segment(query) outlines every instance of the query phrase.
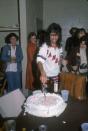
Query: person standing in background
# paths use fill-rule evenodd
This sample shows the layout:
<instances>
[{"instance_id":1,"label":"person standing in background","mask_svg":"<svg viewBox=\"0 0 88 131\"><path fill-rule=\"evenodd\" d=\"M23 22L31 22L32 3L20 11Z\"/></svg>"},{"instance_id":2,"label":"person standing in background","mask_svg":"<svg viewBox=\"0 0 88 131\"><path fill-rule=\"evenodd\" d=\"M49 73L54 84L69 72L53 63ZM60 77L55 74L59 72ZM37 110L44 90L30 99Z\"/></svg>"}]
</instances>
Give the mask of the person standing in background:
<instances>
[{"instance_id":1,"label":"person standing in background","mask_svg":"<svg viewBox=\"0 0 88 131\"><path fill-rule=\"evenodd\" d=\"M21 83L22 66L21 64L23 57L22 49L20 43L19 45L17 44L18 38L18 37L15 33L11 33L7 35L5 39L5 42L6 44L3 48L1 59L5 62L6 66L6 71L5 69L6 75L6 76L8 87L7 91L9 92L19 88L21 89L22 84Z\"/></svg>"},{"instance_id":2,"label":"person standing in background","mask_svg":"<svg viewBox=\"0 0 88 131\"><path fill-rule=\"evenodd\" d=\"M66 55L67 56L70 54L73 48L73 47L77 46L75 45L77 38L76 37L76 33L78 29L77 27L72 27L69 31L69 32L71 36L67 38L65 47Z\"/></svg>"},{"instance_id":3,"label":"person standing in background","mask_svg":"<svg viewBox=\"0 0 88 131\"><path fill-rule=\"evenodd\" d=\"M88 79L88 42L86 36L82 36L84 37L80 38L79 43L80 43L80 47L78 49L77 47L76 57L76 61L79 68L78 69L79 73L82 75L87 76Z\"/></svg>"},{"instance_id":4,"label":"person standing in background","mask_svg":"<svg viewBox=\"0 0 88 131\"><path fill-rule=\"evenodd\" d=\"M86 32L84 28L79 28L76 32L76 37L75 35L76 38L74 44L74 46L70 49L70 53L65 57L68 61L68 64L72 66L73 70L76 71L77 67L76 63L77 65L76 60L76 56L77 50L80 46L80 40L82 37L86 37Z\"/></svg>"},{"instance_id":5,"label":"person standing in background","mask_svg":"<svg viewBox=\"0 0 88 131\"><path fill-rule=\"evenodd\" d=\"M32 91L39 86L38 74L38 70L36 60L36 56L38 48L37 45L36 33L32 32L28 35L28 39L27 52L27 60L26 75L26 88L27 88Z\"/></svg>"}]
</instances>

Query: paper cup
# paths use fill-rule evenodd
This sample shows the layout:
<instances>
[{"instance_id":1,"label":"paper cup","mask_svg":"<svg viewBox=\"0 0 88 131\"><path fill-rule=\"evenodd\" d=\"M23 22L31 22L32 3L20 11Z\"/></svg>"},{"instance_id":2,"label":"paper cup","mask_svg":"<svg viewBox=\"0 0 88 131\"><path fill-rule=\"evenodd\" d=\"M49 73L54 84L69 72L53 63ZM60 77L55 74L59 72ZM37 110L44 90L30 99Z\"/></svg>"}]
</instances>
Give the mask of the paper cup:
<instances>
[{"instance_id":1,"label":"paper cup","mask_svg":"<svg viewBox=\"0 0 88 131\"><path fill-rule=\"evenodd\" d=\"M82 131L88 131L88 123L82 123L81 126Z\"/></svg>"},{"instance_id":2,"label":"paper cup","mask_svg":"<svg viewBox=\"0 0 88 131\"><path fill-rule=\"evenodd\" d=\"M67 102L68 101L69 91L67 90L61 90L61 95L64 101Z\"/></svg>"}]
</instances>

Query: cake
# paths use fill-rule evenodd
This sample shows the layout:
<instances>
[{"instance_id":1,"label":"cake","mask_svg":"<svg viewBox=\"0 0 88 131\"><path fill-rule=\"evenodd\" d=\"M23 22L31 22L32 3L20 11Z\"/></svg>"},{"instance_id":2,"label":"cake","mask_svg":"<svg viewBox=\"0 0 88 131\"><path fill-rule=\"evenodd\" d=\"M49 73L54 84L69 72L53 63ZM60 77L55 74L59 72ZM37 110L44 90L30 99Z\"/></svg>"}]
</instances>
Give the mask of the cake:
<instances>
[{"instance_id":1,"label":"cake","mask_svg":"<svg viewBox=\"0 0 88 131\"><path fill-rule=\"evenodd\" d=\"M35 116L42 117L48 117L59 116L65 109L67 105L64 101L61 96L54 93L46 93L44 96L44 93L39 93L35 94L31 96L28 97L24 105L25 109L25 113L26 112Z\"/></svg>"}]
</instances>

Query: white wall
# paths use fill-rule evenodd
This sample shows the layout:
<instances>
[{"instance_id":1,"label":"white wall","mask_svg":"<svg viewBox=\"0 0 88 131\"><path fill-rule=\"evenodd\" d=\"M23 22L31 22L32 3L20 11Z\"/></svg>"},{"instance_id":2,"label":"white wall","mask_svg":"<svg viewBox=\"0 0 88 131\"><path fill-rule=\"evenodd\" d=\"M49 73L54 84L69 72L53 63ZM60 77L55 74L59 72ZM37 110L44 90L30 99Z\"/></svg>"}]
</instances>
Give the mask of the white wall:
<instances>
[{"instance_id":1,"label":"white wall","mask_svg":"<svg viewBox=\"0 0 88 131\"><path fill-rule=\"evenodd\" d=\"M18 24L18 11L17 0L0 0L0 27L16 27ZM6 31L1 32L2 28L0 28L0 47L1 47L5 44L4 41L5 36L9 33L11 32L8 31L4 32ZM14 32L18 34L20 33L16 32Z\"/></svg>"},{"instance_id":2,"label":"white wall","mask_svg":"<svg viewBox=\"0 0 88 131\"><path fill-rule=\"evenodd\" d=\"M27 15L27 31L28 33L32 31L33 33L33 31L36 32L37 30L36 20L38 20L35 18L40 18L38 19L43 20L43 0L27 0L27 5L26 3L27 7L26 5Z\"/></svg>"},{"instance_id":3,"label":"white wall","mask_svg":"<svg viewBox=\"0 0 88 131\"><path fill-rule=\"evenodd\" d=\"M63 30L62 29L63 35L63 42L64 42L69 34L69 29L73 26L79 27L83 27L88 29L88 1L86 0L44 0L43 3L43 22L44 28L48 28L46 27L53 22L56 22L60 24Z\"/></svg>"},{"instance_id":4,"label":"white wall","mask_svg":"<svg viewBox=\"0 0 88 131\"><path fill-rule=\"evenodd\" d=\"M18 24L18 11L17 4L17 0L0 0L0 26L12 26Z\"/></svg>"}]
</instances>

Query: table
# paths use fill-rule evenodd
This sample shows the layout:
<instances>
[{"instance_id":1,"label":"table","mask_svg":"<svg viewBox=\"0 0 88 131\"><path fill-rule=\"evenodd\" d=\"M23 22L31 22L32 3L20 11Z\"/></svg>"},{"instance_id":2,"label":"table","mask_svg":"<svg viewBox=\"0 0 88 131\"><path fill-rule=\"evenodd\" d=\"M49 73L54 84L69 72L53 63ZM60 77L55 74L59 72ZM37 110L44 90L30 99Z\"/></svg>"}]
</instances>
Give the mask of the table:
<instances>
[{"instance_id":1,"label":"table","mask_svg":"<svg viewBox=\"0 0 88 131\"><path fill-rule=\"evenodd\" d=\"M33 131L38 131L38 126L42 124L46 124L48 128L48 131L78 131L82 130L80 128L81 123L86 122L88 122L88 100L80 101L75 99L69 98L68 104L64 112L58 117L53 117L47 118L37 117L29 114L23 115L23 113L21 113L18 117L16 121L16 129L17 127L16 131L20 131L23 129L21 128L26 128L26 131L31 131L32 129L36 129Z\"/></svg>"}]
</instances>

